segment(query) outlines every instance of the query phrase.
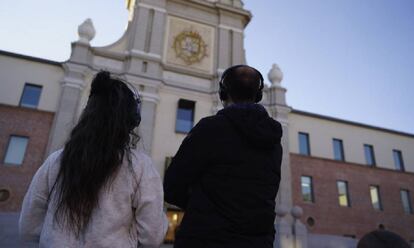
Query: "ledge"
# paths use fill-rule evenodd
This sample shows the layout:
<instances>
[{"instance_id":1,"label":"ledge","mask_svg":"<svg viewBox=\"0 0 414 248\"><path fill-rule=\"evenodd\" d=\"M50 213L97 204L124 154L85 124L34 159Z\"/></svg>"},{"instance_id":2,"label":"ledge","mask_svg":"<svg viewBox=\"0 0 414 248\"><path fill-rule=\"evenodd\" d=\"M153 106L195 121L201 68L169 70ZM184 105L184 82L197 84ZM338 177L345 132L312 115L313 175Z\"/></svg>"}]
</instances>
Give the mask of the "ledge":
<instances>
[{"instance_id":1,"label":"ledge","mask_svg":"<svg viewBox=\"0 0 414 248\"><path fill-rule=\"evenodd\" d=\"M332 163L336 163L340 166L356 166L360 168L362 167L369 170L377 170L390 172L395 173L403 174L411 176L414 176L414 172L408 171L400 171L388 168L381 167L377 166L372 166L372 167L365 164L361 164L353 162L344 161L340 161L332 159L320 157L303 155L295 153L289 152L290 156L295 156L301 158L316 160L320 160Z\"/></svg>"},{"instance_id":2,"label":"ledge","mask_svg":"<svg viewBox=\"0 0 414 248\"><path fill-rule=\"evenodd\" d=\"M17 58L20 59L28 60L32 61L37 62L48 64L56 66L60 66L64 63L45 59L31 56L20 54L15 53L2 50L0 50L0 55Z\"/></svg>"}]
</instances>

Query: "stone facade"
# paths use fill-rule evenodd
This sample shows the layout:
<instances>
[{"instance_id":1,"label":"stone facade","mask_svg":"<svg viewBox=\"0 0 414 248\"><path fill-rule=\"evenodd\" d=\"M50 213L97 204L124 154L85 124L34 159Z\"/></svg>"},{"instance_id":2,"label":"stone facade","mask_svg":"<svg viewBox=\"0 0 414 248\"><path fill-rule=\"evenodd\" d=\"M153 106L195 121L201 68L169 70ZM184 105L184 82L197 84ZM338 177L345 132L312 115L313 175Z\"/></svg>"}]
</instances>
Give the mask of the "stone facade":
<instances>
[{"instance_id":1,"label":"stone facade","mask_svg":"<svg viewBox=\"0 0 414 248\"><path fill-rule=\"evenodd\" d=\"M414 215L405 213L400 199L400 189L405 189L414 192L414 173L401 172L393 170L375 167L373 168L366 165L342 162L329 159L305 156L291 153L292 185L294 204L303 207L304 214L301 219L306 224L309 217L314 218L314 226L307 225L309 232L317 234L328 234L342 236L355 236L358 240L365 234L382 226L386 229L398 233L407 240L414 240ZM300 176L311 176L313 181L313 187L314 203L304 202L302 198ZM343 180L348 182L350 207L341 207L338 201L337 180ZM369 189L371 185L376 185L380 187L380 194L383 210L379 212L372 207ZM412 193L410 202L414 202Z\"/></svg>"},{"instance_id":2,"label":"stone facade","mask_svg":"<svg viewBox=\"0 0 414 248\"><path fill-rule=\"evenodd\" d=\"M0 189L5 189L10 191L10 198L4 202L0 202L0 212L15 212L20 211L22 201L28 187L34 174L43 162L48 140L50 129L51 128L54 114L50 112L35 110L26 108L9 106L0 104L0 154L1 158L0 165ZM25 156L22 164L17 166L4 164L4 159L10 135L15 135L28 137L29 141L26 150Z\"/></svg>"}]
</instances>

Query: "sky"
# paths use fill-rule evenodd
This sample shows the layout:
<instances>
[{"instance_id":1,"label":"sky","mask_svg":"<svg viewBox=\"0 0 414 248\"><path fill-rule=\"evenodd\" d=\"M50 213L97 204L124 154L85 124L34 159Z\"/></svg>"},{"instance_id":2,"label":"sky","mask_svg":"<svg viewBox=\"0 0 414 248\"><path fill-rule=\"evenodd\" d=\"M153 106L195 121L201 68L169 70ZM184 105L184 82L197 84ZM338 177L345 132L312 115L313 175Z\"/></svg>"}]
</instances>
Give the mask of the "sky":
<instances>
[{"instance_id":1,"label":"sky","mask_svg":"<svg viewBox=\"0 0 414 248\"><path fill-rule=\"evenodd\" d=\"M287 96L288 105L296 109L406 132L414 134L414 0L244 0L245 8L252 12L253 17L245 31L245 48L248 63L267 75L273 63L278 63L284 74L282 85L288 89ZM126 27L128 16L124 0L1 0L0 5L0 50L8 51L58 61L66 61L70 55L70 43L77 40L77 26L87 18L92 18L96 31L96 38L90 43L94 46L102 46L110 44L120 38Z\"/></svg>"}]
</instances>

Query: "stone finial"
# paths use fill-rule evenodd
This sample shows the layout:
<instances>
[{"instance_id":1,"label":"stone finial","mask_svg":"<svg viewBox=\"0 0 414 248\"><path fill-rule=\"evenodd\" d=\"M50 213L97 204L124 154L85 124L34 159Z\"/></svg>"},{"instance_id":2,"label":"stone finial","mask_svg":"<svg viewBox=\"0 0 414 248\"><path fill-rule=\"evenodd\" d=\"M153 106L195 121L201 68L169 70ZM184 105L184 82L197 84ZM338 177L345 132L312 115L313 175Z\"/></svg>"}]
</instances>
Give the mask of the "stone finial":
<instances>
[{"instance_id":1,"label":"stone finial","mask_svg":"<svg viewBox=\"0 0 414 248\"><path fill-rule=\"evenodd\" d=\"M79 24L78 31L79 38L78 42L86 44L90 44L89 43L95 36L96 31L95 30L92 20L89 18L88 17L80 26Z\"/></svg>"},{"instance_id":2,"label":"stone finial","mask_svg":"<svg viewBox=\"0 0 414 248\"><path fill-rule=\"evenodd\" d=\"M303 210L302 208L298 206L294 206L291 210L291 212L292 216L296 219L300 219L301 218L303 214Z\"/></svg>"},{"instance_id":3,"label":"stone finial","mask_svg":"<svg viewBox=\"0 0 414 248\"><path fill-rule=\"evenodd\" d=\"M277 216L279 217L283 217L288 213L288 209L284 206L282 205L280 205L276 207L276 211L275 211Z\"/></svg>"},{"instance_id":4,"label":"stone finial","mask_svg":"<svg viewBox=\"0 0 414 248\"><path fill-rule=\"evenodd\" d=\"M271 81L272 85L280 85L282 80L283 80L283 74L280 68L277 64L273 64L271 69L268 74L268 79Z\"/></svg>"}]
</instances>

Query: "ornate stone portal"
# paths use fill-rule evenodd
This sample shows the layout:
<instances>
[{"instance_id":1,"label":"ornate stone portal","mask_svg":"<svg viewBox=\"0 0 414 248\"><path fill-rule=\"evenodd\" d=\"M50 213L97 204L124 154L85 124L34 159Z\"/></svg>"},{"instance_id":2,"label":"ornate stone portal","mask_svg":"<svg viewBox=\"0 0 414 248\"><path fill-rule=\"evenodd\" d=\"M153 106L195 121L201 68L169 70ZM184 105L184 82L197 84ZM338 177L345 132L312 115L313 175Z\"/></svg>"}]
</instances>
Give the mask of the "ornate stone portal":
<instances>
[{"instance_id":1,"label":"ornate stone portal","mask_svg":"<svg viewBox=\"0 0 414 248\"><path fill-rule=\"evenodd\" d=\"M62 147L87 100L92 75L103 69L108 70L127 80L135 86L142 96L142 121L140 127L143 149L152 157L159 172L163 176L165 158L173 155L184 136L174 132L175 113L178 100L184 98L196 102L195 121L216 112L221 106L218 96L218 79L223 71L231 65L246 63L244 47L244 30L251 18L251 13L243 8L243 2L238 0L128 0L127 5L130 15L128 26L124 35L116 43L103 47L92 47L89 42L95 37L95 29L90 18L78 27L79 40L72 43L72 51L70 59L64 64L65 75L62 81L62 91L51 134L48 149L49 153ZM302 228L299 219L301 211L294 207L291 216L292 200L289 159L288 129L289 125L287 116L291 109L287 106L285 97L286 89L281 86L283 75L278 65L274 65L269 74L270 86L265 88L263 104L268 110L271 116L282 123L284 134L283 138L284 154L282 165L282 179L277 200L277 235L274 247L306 247L305 235L296 235L306 233L306 229Z\"/></svg>"}]
</instances>

